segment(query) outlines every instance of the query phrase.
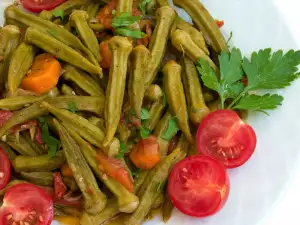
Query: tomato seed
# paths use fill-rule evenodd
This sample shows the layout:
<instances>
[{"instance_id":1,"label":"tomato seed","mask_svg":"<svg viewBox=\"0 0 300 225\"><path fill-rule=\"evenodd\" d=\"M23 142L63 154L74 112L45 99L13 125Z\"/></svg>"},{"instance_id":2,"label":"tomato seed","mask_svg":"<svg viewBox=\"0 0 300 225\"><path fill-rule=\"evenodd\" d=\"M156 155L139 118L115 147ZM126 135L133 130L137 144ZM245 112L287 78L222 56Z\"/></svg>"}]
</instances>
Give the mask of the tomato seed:
<instances>
[{"instance_id":1,"label":"tomato seed","mask_svg":"<svg viewBox=\"0 0 300 225\"><path fill-rule=\"evenodd\" d=\"M42 216L39 216L39 220L40 222L44 222L44 220Z\"/></svg>"},{"instance_id":2,"label":"tomato seed","mask_svg":"<svg viewBox=\"0 0 300 225\"><path fill-rule=\"evenodd\" d=\"M25 222L24 225L30 225L29 222Z\"/></svg>"},{"instance_id":3,"label":"tomato seed","mask_svg":"<svg viewBox=\"0 0 300 225\"><path fill-rule=\"evenodd\" d=\"M0 172L0 178L3 178L4 177L4 173L2 172Z\"/></svg>"},{"instance_id":4,"label":"tomato seed","mask_svg":"<svg viewBox=\"0 0 300 225\"><path fill-rule=\"evenodd\" d=\"M5 218L8 220L12 219L13 215L11 214L10 214Z\"/></svg>"}]
</instances>

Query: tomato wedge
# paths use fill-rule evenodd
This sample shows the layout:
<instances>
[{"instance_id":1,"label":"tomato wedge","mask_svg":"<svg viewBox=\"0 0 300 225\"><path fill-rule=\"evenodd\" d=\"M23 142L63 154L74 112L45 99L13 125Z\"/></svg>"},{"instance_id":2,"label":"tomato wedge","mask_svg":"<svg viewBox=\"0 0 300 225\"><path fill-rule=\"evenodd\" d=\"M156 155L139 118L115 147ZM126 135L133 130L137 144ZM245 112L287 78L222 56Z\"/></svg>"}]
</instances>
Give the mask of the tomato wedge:
<instances>
[{"instance_id":1,"label":"tomato wedge","mask_svg":"<svg viewBox=\"0 0 300 225\"><path fill-rule=\"evenodd\" d=\"M9 181L11 173L10 161L7 155L3 149L1 147L0 149L0 190L1 190L6 186Z\"/></svg>"},{"instance_id":2,"label":"tomato wedge","mask_svg":"<svg viewBox=\"0 0 300 225\"><path fill-rule=\"evenodd\" d=\"M66 1L67 0L22 0L20 1L23 6L23 7L32 12L40 12L43 10L50 10L54 8L62 3Z\"/></svg>"},{"instance_id":3,"label":"tomato wedge","mask_svg":"<svg viewBox=\"0 0 300 225\"><path fill-rule=\"evenodd\" d=\"M60 172L55 172L54 174L53 172L54 188L54 195L56 199L62 199L66 193L67 189L66 185L65 185L62 177Z\"/></svg>"},{"instance_id":4,"label":"tomato wedge","mask_svg":"<svg viewBox=\"0 0 300 225\"><path fill-rule=\"evenodd\" d=\"M224 205L227 200L229 193L229 179L225 167L218 161L208 156L196 155L197 156L192 156L185 159L176 164L173 169L169 178L168 191L170 198L176 208L187 215L195 217L204 217L212 215L219 211Z\"/></svg>"},{"instance_id":5,"label":"tomato wedge","mask_svg":"<svg viewBox=\"0 0 300 225\"><path fill-rule=\"evenodd\" d=\"M5 225L21 224L40 225L50 225L53 219L54 211L53 202L50 195L43 189L35 185L27 183L24 183L15 185L8 189L4 196L2 208L1 206L0 211L0 224Z\"/></svg>"},{"instance_id":6,"label":"tomato wedge","mask_svg":"<svg viewBox=\"0 0 300 225\"><path fill-rule=\"evenodd\" d=\"M197 147L198 151L204 155L210 156L216 159L222 163L228 168L234 168L242 165L247 162L252 155L255 149L257 141L256 139L256 135L252 127L242 121L238 115L238 114L233 111L229 110L217 110L217 111L210 113L201 123L198 129L197 136Z\"/></svg>"}]
</instances>

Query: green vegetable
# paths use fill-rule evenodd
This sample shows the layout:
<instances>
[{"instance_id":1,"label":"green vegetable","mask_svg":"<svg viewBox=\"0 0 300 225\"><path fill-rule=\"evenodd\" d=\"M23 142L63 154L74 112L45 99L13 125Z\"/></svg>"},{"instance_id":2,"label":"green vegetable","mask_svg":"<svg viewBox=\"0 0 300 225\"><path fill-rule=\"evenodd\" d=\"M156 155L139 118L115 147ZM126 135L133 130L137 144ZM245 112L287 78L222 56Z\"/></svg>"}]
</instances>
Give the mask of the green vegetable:
<instances>
[{"instance_id":1,"label":"green vegetable","mask_svg":"<svg viewBox=\"0 0 300 225\"><path fill-rule=\"evenodd\" d=\"M51 157L56 155L56 153L60 147L61 146L61 142L57 139L50 135L49 131L48 120L50 118L46 117L40 117L39 120L40 125L42 129L42 138L45 143L46 145L47 143L48 151L48 155Z\"/></svg>"},{"instance_id":2,"label":"green vegetable","mask_svg":"<svg viewBox=\"0 0 300 225\"><path fill-rule=\"evenodd\" d=\"M75 102L70 102L68 105L68 110L73 113L76 113L78 110L77 106Z\"/></svg>"},{"instance_id":3,"label":"green vegetable","mask_svg":"<svg viewBox=\"0 0 300 225\"><path fill-rule=\"evenodd\" d=\"M243 59L239 49L233 48L230 53L224 52L223 51L219 57L220 67L220 77L219 81L212 68L203 60L199 60L197 69L200 74L205 86L218 92L221 100L221 106L223 109L225 100L230 99L232 101L228 108L244 109L251 110L264 110L277 108L283 100L282 96L267 94L262 96L249 94L249 91L254 91L260 89L276 89L283 88L291 84L299 75L297 67L300 63L300 51L291 50L284 55L282 50L272 53L271 54L271 49L264 49L257 52L253 52L250 60L245 57ZM244 77L244 72L247 77L247 87L241 81Z\"/></svg>"},{"instance_id":4,"label":"green vegetable","mask_svg":"<svg viewBox=\"0 0 300 225\"><path fill-rule=\"evenodd\" d=\"M116 28L115 31L117 34L122 36L135 38L138 39L143 38L147 35L145 33L140 31L141 30L133 30L129 28Z\"/></svg>"},{"instance_id":5,"label":"green vegetable","mask_svg":"<svg viewBox=\"0 0 300 225\"><path fill-rule=\"evenodd\" d=\"M114 28L125 27L127 27L141 20L142 16L131 16L130 13L126 12L124 12L119 15L113 18L111 26Z\"/></svg>"},{"instance_id":6,"label":"green vegetable","mask_svg":"<svg viewBox=\"0 0 300 225\"><path fill-rule=\"evenodd\" d=\"M120 152L114 157L116 158L120 158L118 159L124 158L125 154L129 152L127 148L125 143L120 143Z\"/></svg>"},{"instance_id":7,"label":"green vegetable","mask_svg":"<svg viewBox=\"0 0 300 225\"><path fill-rule=\"evenodd\" d=\"M63 21L64 19L64 10L58 9L57 9L52 12L52 13L54 17L59 18L60 17Z\"/></svg>"},{"instance_id":8,"label":"green vegetable","mask_svg":"<svg viewBox=\"0 0 300 225\"><path fill-rule=\"evenodd\" d=\"M179 128L177 124L177 120L176 117L171 117L173 118L169 118L168 122L168 126L166 131L163 133L162 138L165 140L170 141L176 134L179 130Z\"/></svg>"},{"instance_id":9,"label":"green vegetable","mask_svg":"<svg viewBox=\"0 0 300 225\"><path fill-rule=\"evenodd\" d=\"M144 108L142 108L141 111L141 120L146 120L150 118L150 114L148 109Z\"/></svg>"},{"instance_id":10,"label":"green vegetable","mask_svg":"<svg viewBox=\"0 0 300 225\"><path fill-rule=\"evenodd\" d=\"M52 36L55 38L57 37L57 35L56 31L52 29L48 29L47 32Z\"/></svg>"},{"instance_id":11,"label":"green vegetable","mask_svg":"<svg viewBox=\"0 0 300 225\"><path fill-rule=\"evenodd\" d=\"M152 3L152 0L141 0L139 4L138 3L138 8L145 16L146 12L146 8L148 4Z\"/></svg>"},{"instance_id":12,"label":"green vegetable","mask_svg":"<svg viewBox=\"0 0 300 225\"><path fill-rule=\"evenodd\" d=\"M140 130L140 135L142 139L147 139L150 135L152 131L149 129L143 126L142 126Z\"/></svg>"}]
</instances>

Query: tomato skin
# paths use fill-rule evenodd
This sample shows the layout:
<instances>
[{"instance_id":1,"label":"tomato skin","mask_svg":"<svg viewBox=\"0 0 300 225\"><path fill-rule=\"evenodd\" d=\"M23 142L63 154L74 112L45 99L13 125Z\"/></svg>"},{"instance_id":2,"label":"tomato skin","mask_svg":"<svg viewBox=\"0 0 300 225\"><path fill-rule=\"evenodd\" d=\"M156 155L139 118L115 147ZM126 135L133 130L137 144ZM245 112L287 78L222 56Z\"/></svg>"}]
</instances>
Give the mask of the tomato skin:
<instances>
[{"instance_id":1,"label":"tomato skin","mask_svg":"<svg viewBox=\"0 0 300 225\"><path fill-rule=\"evenodd\" d=\"M242 165L247 162L254 152L256 145L257 141L255 132L251 126L243 122L236 112L229 110L218 110L211 113L206 117L204 119L199 126L197 134L197 148L200 153L207 156L210 156L221 162L225 167L230 168L234 168Z\"/></svg>"},{"instance_id":2,"label":"tomato skin","mask_svg":"<svg viewBox=\"0 0 300 225\"><path fill-rule=\"evenodd\" d=\"M56 7L62 3L66 1L67 0L22 0L20 1L24 8L32 12L36 12L37 13L42 11L43 10L50 10Z\"/></svg>"},{"instance_id":3,"label":"tomato skin","mask_svg":"<svg viewBox=\"0 0 300 225\"><path fill-rule=\"evenodd\" d=\"M222 209L228 198L230 187L228 174L224 166L216 160L208 156L197 155L191 156L181 161L175 165L169 177L168 190L169 196L175 207L183 213L190 216L197 217L205 217L213 215Z\"/></svg>"},{"instance_id":4,"label":"tomato skin","mask_svg":"<svg viewBox=\"0 0 300 225\"><path fill-rule=\"evenodd\" d=\"M55 172L54 174L53 172L54 188L54 195L56 199L61 199L66 194L67 188L63 181L63 179L60 173L61 172Z\"/></svg>"},{"instance_id":5,"label":"tomato skin","mask_svg":"<svg viewBox=\"0 0 300 225\"><path fill-rule=\"evenodd\" d=\"M34 220L36 225L50 225L53 219L54 213L54 209L53 202L50 195L42 188L32 184L28 183L23 183L12 186L8 189L4 196L2 208L1 206L0 211L0 224L6 225L7 224L15 224L14 221L16 222L23 221L23 223L27 222L31 225ZM8 221L8 216L12 217Z\"/></svg>"},{"instance_id":6,"label":"tomato skin","mask_svg":"<svg viewBox=\"0 0 300 225\"><path fill-rule=\"evenodd\" d=\"M11 173L10 161L7 155L3 149L1 147L0 150L0 183L0 190L2 190L6 186L10 179Z\"/></svg>"}]
</instances>

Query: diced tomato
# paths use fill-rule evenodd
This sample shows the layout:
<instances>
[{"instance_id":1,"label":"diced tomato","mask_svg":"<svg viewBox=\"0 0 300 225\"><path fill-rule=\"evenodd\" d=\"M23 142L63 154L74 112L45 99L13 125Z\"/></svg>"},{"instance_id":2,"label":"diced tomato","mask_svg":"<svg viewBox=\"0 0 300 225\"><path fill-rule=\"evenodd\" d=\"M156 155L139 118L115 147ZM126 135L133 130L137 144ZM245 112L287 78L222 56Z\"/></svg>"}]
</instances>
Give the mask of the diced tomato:
<instances>
[{"instance_id":1,"label":"diced tomato","mask_svg":"<svg viewBox=\"0 0 300 225\"><path fill-rule=\"evenodd\" d=\"M134 188L133 181L131 178L129 173L125 167L122 163L122 162L114 158L112 158L108 157L103 154L104 153L98 152L97 157L98 162L100 163L99 168L105 173L117 181L121 184L127 189L131 192L133 192Z\"/></svg>"},{"instance_id":2,"label":"diced tomato","mask_svg":"<svg viewBox=\"0 0 300 225\"><path fill-rule=\"evenodd\" d=\"M0 110L0 126L2 126L6 121L12 117L13 113L7 110Z\"/></svg>"},{"instance_id":3,"label":"diced tomato","mask_svg":"<svg viewBox=\"0 0 300 225\"><path fill-rule=\"evenodd\" d=\"M101 62L100 63L101 67L107 69L111 67L112 63L112 53L110 49L109 50L109 45L110 39L108 40L106 40L100 43L100 54L102 58Z\"/></svg>"},{"instance_id":4,"label":"diced tomato","mask_svg":"<svg viewBox=\"0 0 300 225\"><path fill-rule=\"evenodd\" d=\"M256 135L252 127L242 121L238 114L233 111L229 110L217 110L217 111L210 113L201 123L198 129L197 136L197 148L200 153L204 155L210 156L214 158L222 163L228 168L232 168L240 166L247 162L252 155L255 149L257 140L256 139Z\"/></svg>"},{"instance_id":5,"label":"diced tomato","mask_svg":"<svg viewBox=\"0 0 300 225\"><path fill-rule=\"evenodd\" d=\"M223 27L225 23L224 22L223 20L216 20L216 23L219 28Z\"/></svg>"},{"instance_id":6,"label":"diced tomato","mask_svg":"<svg viewBox=\"0 0 300 225\"><path fill-rule=\"evenodd\" d=\"M168 187L168 192L171 200L176 208L187 215L195 217L204 217L212 215L219 211L224 205L227 200L229 193L229 179L226 170L223 165L214 159L208 156L196 155L197 156L192 156L185 159L176 164L173 169L169 178Z\"/></svg>"},{"instance_id":7,"label":"diced tomato","mask_svg":"<svg viewBox=\"0 0 300 225\"><path fill-rule=\"evenodd\" d=\"M56 7L62 3L66 1L67 0L20 0L20 1L23 6L23 7L32 12L40 12L43 10L50 10Z\"/></svg>"},{"instance_id":8,"label":"diced tomato","mask_svg":"<svg viewBox=\"0 0 300 225\"><path fill-rule=\"evenodd\" d=\"M40 225L50 225L53 219L54 213L54 209L53 202L50 195L42 188L32 184L28 183L24 183L11 186L4 195L3 204L0 209L0 224L7 225L21 224Z\"/></svg>"},{"instance_id":9,"label":"diced tomato","mask_svg":"<svg viewBox=\"0 0 300 225\"><path fill-rule=\"evenodd\" d=\"M1 148L0 149L0 190L2 190L6 186L10 179L11 173L10 161L5 151Z\"/></svg>"},{"instance_id":10,"label":"diced tomato","mask_svg":"<svg viewBox=\"0 0 300 225\"><path fill-rule=\"evenodd\" d=\"M54 174L53 172L54 188L54 193L55 199L59 199L63 198L63 197L66 193L67 189L66 185L65 185L61 175L60 172L55 172Z\"/></svg>"},{"instance_id":11,"label":"diced tomato","mask_svg":"<svg viewBox=\"0 0 300 225\"><path fill-rule=\"evenodd\" d=\"M149 138L140 140L138 144L134 146L134 147L130 153L130 158L134 165L139 168L145 170L149 170L153 168L159 161L160 163L160 149L157 140L158 139L154 136L150 136Z\"/></svg>"}]
</instances>

